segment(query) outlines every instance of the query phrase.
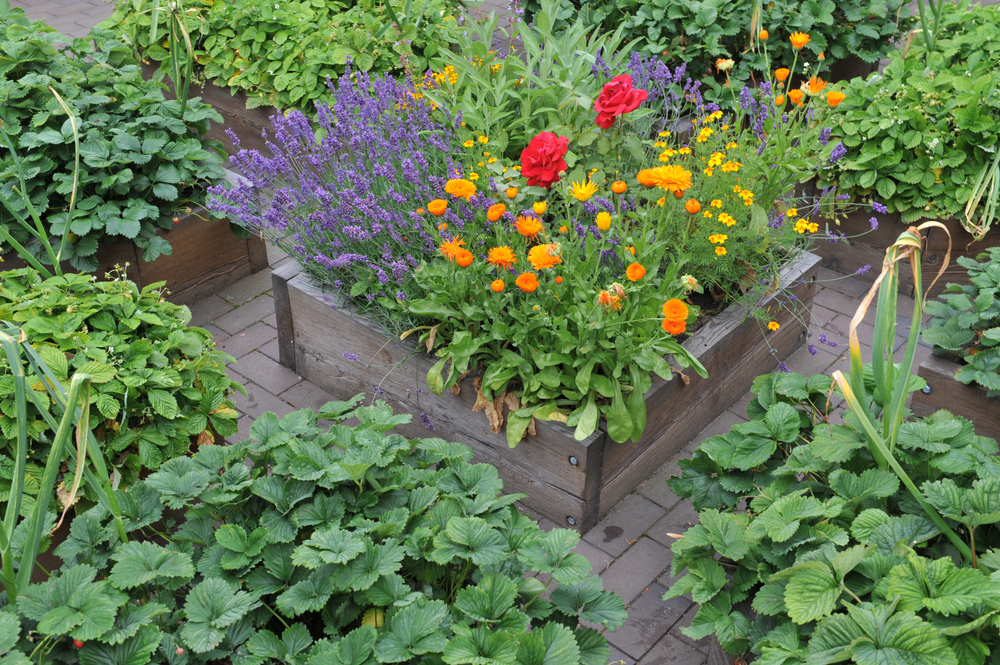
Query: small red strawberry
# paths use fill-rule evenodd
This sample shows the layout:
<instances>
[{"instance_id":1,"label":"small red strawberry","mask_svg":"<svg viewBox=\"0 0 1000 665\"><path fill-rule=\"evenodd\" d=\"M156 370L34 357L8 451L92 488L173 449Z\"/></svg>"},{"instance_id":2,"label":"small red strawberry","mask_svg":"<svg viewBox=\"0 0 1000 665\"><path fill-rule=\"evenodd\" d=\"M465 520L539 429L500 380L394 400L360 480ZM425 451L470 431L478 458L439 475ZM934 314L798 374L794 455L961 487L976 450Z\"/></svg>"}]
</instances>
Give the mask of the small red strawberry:
<instances>
[{"instance_id":1,"label":"small red strawberry","mask_svg":"<svg viewBox=\"0 0 1000 665\"><path fill-rule=\"evenodd\" d=\"M78 639L74 639L73 643L75 647L79 649L83 647L85 643L82 640Z\"/></svg>"},{"instance_id":2,"label":"small red strawberry","mask_svg":"<svg viewBox=\"0 0 1000 665\"><path fill-rule=\"evenodd\" d=\"M177 646L176 653L179 656L184 655L185 652L183 648Z\"/></svg>"}]
</instances>

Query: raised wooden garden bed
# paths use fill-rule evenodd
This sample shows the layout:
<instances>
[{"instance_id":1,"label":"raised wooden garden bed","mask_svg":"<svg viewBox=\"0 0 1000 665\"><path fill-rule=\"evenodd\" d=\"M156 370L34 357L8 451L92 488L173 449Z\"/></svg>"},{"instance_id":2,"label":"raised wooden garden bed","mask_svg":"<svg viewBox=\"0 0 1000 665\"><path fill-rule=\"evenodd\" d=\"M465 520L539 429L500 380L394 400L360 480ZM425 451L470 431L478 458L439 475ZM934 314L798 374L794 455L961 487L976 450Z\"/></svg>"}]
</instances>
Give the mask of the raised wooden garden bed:
<instances>
[{"instance_id":1,"label":"raised wooden garden bed","mask_svg":"<svg viewBox=\"0 0 1000 665\"><path fill-rule=\"evenodd\" d=\"M256 149L266 156L271 155L261 134L266 130L269 134L273 133L270 117L281 112L273 106L264 106L252 109L246 108L247 94L242 92L231 93L229 89L220 87L208 80L202 85L191 85L189 89L189 98L199 97L223 116L223 124L212 122L207 138L220 141L228 154L235 155L242 149ZM143 75L147 79L152 79L160 63L142 64ZM226 129L231 129L240 139L239 147L235 146L227 134ZM164 79L168 89L163 92L168 99L174 98L173 88L168 79Z\"/></svg>"},{"instance_id":2,"label":"raised wooden garden bed","mask_svg":"<svg viewBox=\"0 0 1000 665\"><path fill-rule=\"evenodd\" d=\"M766 344L757 322L746 319L743 308L732 306L708 322L683 344L708 368L707 380L690 371L688 385L679 375L666 382L654 376L652 389L645 396L649 416L644 436L636 443L615 444L600 430L583 442L574 440L573 430L555 422L537 422L537 434L526 438L514 449L509 449L504 432L493 434L484 415L471 411L477 397L470 377L460 383L460 393L435 396L425 384L426 373L434 361L411 340L400 341L386 334L375 322L352 311L336 293L327 293L312 283L293 263L272 273L282 363L341 399L365 391L370 397L378 384L382 398L398 412L415 414L412 422L399 432L413 438L438 437L471 445L477 461L495 464L508 492L527 494L524 504L558 524L585 531L749 389L754 377L776 370L777 360L786 357L805 341L805 328L799 321L807 319L820 258L807 253L782 271L781 282L796 293L798 312L781 311L774 317L781 325L779 331L767 334ZM417 416L424 413L433 421L434 431L426 430Z\"/></svg>"},{"instance_id":3,"label":"raised wooden garden bed","mask_svg":"<svg viewBox=\"0 0 1000 665\"><path fill-rule=\"evenodd\" d=\"M127 239L100 245L97 252L99 267L95 274L101 277L117 265L124 267L127 262L126 276L141 288L154 282L165 281L169 294L166 299L179 304L191 304L268 266L265 242L256 236L241 240L235 236L228 221L211 219L204 209L199 208L190 213L181 215L171 230L158 232L174 247L171 255L162 255L154 262L142 261L142 251ZM26 264L16 255L8 255L2 269L20 268ZM66 272L74 270L67 262L63 268Z\"/></svg>"},{"instance_id":4,"label":"raised wooden garden bed","mask_svg":"<svg viewBox=\"0 0 1000 665\"><path fill-rule=\"evenodd\" d=\"M874 215L869 212L854 212L837 224L828 221L830 230L850 236L864 235L845 242L832 243L820 242L813 251L824 259L822 265L842 274L851 274L868 264L872 268L862 277L872 282L879 273L886 251L910 225L918 227L919 223L906 224L901 221L899 214L874 214L880 223L878 229L871 231L870 219ZM948 282L968 284L968 273L956 261L958 256L974 257L988 248L1000 245L1000 231L991 231L983 240L975 242L956 217L939 221L946 226L951 236L952 248L948 266L929 294L933 296L942 292ZM948 237L941 229L932 227L923 231L927 238L922 261L922 280L926 290L939 271L948 249ZM899 271L899 279L905 295L912 296L914 286L911 271L907 268Z\"/></svg>"},{"instance_id":5,"label":"raised wooden garden bed","mask_svg":"<svg viewBox=\"0 0 1000 665\"><path fill-rule=\"evenodd\" d=\"M918 374L929 384L925 391L913 393L911 408L916 416L925 417L943 408L974 423L976 434L1000 441L1000 397L988 398L986 389L981 386L963 384L955 379L955 373L961 368L958 363L942 357L931 355L919 365Z\"/></svg>"}]
</instances>

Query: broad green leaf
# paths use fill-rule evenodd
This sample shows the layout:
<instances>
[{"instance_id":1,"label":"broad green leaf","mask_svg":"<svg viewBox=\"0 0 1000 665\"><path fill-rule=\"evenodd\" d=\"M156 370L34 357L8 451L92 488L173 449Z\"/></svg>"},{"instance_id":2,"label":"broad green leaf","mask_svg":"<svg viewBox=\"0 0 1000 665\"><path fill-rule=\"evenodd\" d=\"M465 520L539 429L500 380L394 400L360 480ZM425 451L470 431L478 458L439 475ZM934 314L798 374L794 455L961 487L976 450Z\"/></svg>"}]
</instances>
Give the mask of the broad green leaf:
<instances>
[{"instance_id":1,"label":"broad green leaf","mask_svg":"<svg viewBox=\"0 0 1000 665\"><path fill-rule=\"evenodd\" d=\"M121 546L113 553L112 558L117 562L112 569L110 577L111 584L120 589L131 589L158 580L167 580L176 578L191 579L195 573L190 554L179 552L172 552L152 542L131 541Z\"/></svg>"},{"instance_id":2,"label":"broad green leaf","mask_svg":"<svg viewBox=\"0 0 1000 665\"><path fill-rule=\"evenodd\" d=\"M333 526L326 526L316 531L301 545L296 548L292 555L292 560L295 564L314 569L326 564L342 564L346 563L365 551L365 542L361 537Z\"/></svg>"},{"instance_id":3,"label":"broad green leaf","mask_svg":"<svg viewBox=\"0 0 1000 665\"><path fill-rule=\"evenodd\" d=\"M501 535L483 519L475 517L452 517L447 522L445 530L434 538L434 550L427 554L431 560L441 564L447 564L456 557L470 560L477 565L489 565L501 562L505 556L504 541Z\"/></svg>"},{"instance_id":4,"label":"broad green leaf","mask_svg":"<svg viewBox=\"0 0 1000 665\"><path fill-rule=\"evenodd\" d=\"M492 623L499 621L512 606L518 591L517 585L509 579L501 575L495 574L488 574L475 586L466 587L460 590L455 600L454 607L476 621Z\"/></svg>"},{"instance_id":5,"label":"broad green leaf","mask_svg":"<svg viewBox=\"0 0 1000 665\"><path fill-rule=\"evenodd\" d=\"M153 653L160 645L162 633L156 626L144 625L138 629L137 633L120 644L109 644L96 640L86 642L84 647L78 651L81 665L144 665L150 662Z\"/></svg>"},{"instance_id":6,"label":"broad green leaf","mask_svg":"<svg viewBox=\"0 0 1000 665\"><path fill-rule=\"evenodd\" d=\"M383 544L375 544L369 539L364 540L365 550L346 564L337 574L336 578L338 586L350 588L355 591L360 591L371 587L380 576L395 573L400 567L405 551L394 539L388 538Z\"/></svg>"},{"instance_id":7,"label":"broad green leaf","mask_svg":"<svg viewBox=\"0 0 1000 665\"><path fill-rule=\"evenodd\" d=\"M784 602L789 617L798 624L806 624L831 614L836 607L836 603L841 594L842 586L826 563L811 561L796 565L785 589Z\"/></svg>"},{"instance_id":8,"label":"broad green leaf","mask_svg":"<svg viewBox=\"0 0 1000 665\"><path fill-rule=\"evenodd\" d=\"M580 659L580 650L573 633L568 627L558 623L550 622L543 627L521 637L516 656L515 662L519 665L575 665Z\"/></svg>"},{"instance_id":9,"label":"broad green leaf","mask_svg":"<svg viewBox=\"0 0 1000 665\"><path fill-rule=\"evenodd\" d=\"M483 626L472 629L461 630L456 626L455 635L448 643L442 655L442 660L449 665L493 665L508 664L514 662L518 643L511 633L504 631L491 631L488 627Z\"/></svg>"},{"instance_id":10,"label":"broad green leaf","mask_svg":"<svg viewBox=\"0 0 1000 665\"><path fill-rule=\"evenodd\" d=\"M233 590L226 581L216 578L208 578L193 588L187 597L184 609L188 620L181 626L181 636L194 652L203 653L216 647L226 634L224 630L259 605L259 601L247 592Z\"/></svg>"},{"instance_id":11,"label":"broad green leaf","mask_svg":"<svg viewBox=\"0 0 1000 665\"><path fill-rule=\"evenodd\" d=\"M715 510L705 510L700 515L701 525L706 529L709 541L714 550L724 557L737 561L741 560L749 551L750 543L746 535L746 520L737 515L730 513L720 513Z\"/></svg>"},{"instance_id":12,"label":"broad green leaf","mask_svg":"<svg viewBox=\"0 0 1000 665\"><path fill-rule=\"evenodd\" d=\"M407 661L422 654L443 652L448 643L448 639L440 629L441 624L448 616L448 607L443 601L431 601L422 606L415 604L402 609L392 617L389 632L381 636L375 646L375 653L380 662L390 663Z\"/></svg>"},{"instance_id":13,"label":"broad green leaf","mask_svg":"<svg viewBox=\"0 0 1000 665\"><path fill-rule=\"evenodd\" d=\"M573 552L579 542L579 533L564 529L553 529L552 531L522 548L517 557L532 570L552 575L560 584L571 584L581 581L590 574L591 568L589 561L581 555Z\"/></svg>"}]
</instances>

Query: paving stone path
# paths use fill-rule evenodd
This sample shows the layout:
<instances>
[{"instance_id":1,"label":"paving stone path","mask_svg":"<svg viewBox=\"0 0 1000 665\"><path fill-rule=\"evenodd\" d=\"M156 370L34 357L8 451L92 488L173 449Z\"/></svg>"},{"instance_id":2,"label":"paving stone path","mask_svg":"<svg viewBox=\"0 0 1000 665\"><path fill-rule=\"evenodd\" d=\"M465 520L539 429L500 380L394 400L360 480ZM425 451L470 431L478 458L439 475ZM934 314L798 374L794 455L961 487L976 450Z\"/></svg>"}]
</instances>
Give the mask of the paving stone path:
<instances>
[{"instance_id":1,"label":"paving stone path","mask_svg":"<svg viewBox=\"0 0 1000 665\"><path fill-rule=\"evenodd\" d=\"M752 396L748 393L711 423L674 458L662 466L583 537L577 551L585 556L602 578L606 588L620 594L629 610L628 623L607 637L612 646L611 662L646 665L701 665L707 661L707 642L688 639L679 630L690 623L697 609L688 596L665 601L661 597L674 580L670 575L672 533L682 533L699 518L688 500L680 500L666 485L667 477L679 474L678 459L689 458L704 439L726 432L732 424L746 420L746 408ZM271 267L191 306L194 324L211 331L219 348L237 359L226 371L247 388L247 396L236 395L235 404L240 413L240 436L247 435L252 420L269 410L281 416L300 408L318 408L333 396L278 364L277 330L271 292L271 269L292 260L274 246L268 246ZM811 331L816 335L823 332L840 347L819 345L815 356L804 346L785 361L791 371L807 375L848 369L847 338L849 323L868 285L862 279L821 270L819 288L812 310ZM91 27L111 14L114 5L98 0L15 0L13 4L26 8L29 18L42 19L68 36L85 36ZM874 331L871 312L859 331L864 356L868 359ZM899 302L900 333L906 335L913 306L912 299ZM919 364L931 351L922 345L914 364ZM556 526L543 518L539 523L546 531Z\"/></svg>"}]
</instances>

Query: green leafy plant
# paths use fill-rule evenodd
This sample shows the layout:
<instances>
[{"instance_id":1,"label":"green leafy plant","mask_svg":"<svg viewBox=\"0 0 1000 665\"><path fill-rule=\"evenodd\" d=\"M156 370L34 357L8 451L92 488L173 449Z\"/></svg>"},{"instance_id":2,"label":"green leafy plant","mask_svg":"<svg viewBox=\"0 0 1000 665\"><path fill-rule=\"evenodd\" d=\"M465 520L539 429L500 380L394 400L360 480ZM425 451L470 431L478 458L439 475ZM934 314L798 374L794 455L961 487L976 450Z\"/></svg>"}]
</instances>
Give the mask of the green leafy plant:
<instances>
[{"instance_id":1,"label":"green leafy plant","mask_svg":"<svg viewBox=\"0 0 1000 665\"><path fill-rule=\"evenodd\" d=\"M821 185L834 184L863 198L877 195L907 223L924 218L960 217L968 231L978 238L984 236L992 222L1000 189L996 187L998 125L994 119L1000 106L997 66L1000 55L992 42L1000 26L1000 9L963 3L944 3L944 23L934 51L923 52L923 40L915 40L907 50L894 53L887 69L864 80L856 79L845 87L846 100L830 112L826 120L834 129L831 151L842 141L847 154L821 171Z\"/></svg>"},{"instance_id":2,"label":"green leafy plant","mask_svg":"<svg viewBox=\"0 0 1000 665\"><path fill-rule=\"evenodd\" d=\"M983 386L991 397L1000 395L1000 248L989 248L987 252L978 256L979 261L966 257L958 257L957 262L968 270L970 285L949 284L941 296L927 305L927 312L933 316L923 334L925 341L933 344L937 354L957 357L963 366L954 377L962 383Z\"/></svg>"},{"instance_id":3,"label":"green leafy plant","mask_svg":"<svg viewBox=\"0 0 1000 665\"><path fill-rule=\"evenodd\" d=\"M193 444L209 444L221 437L235 435L237 413L228 399L231 390L244 390L225 373L227 355L215 349L209 332L188 326L190 310L163 300L157 283L140 290L125 279L97 282L89 275L72 274L42 279L30 268L0 273L0 319L18 324L47 366L49 379L36 379L29 385L33 395L44 402L53 377L61 387L70 385L77 374L90 375L89 424L117 487L128 487L146 470L155 470L166 460L186 453ZM0 362L0 489L10 491L11 470L17 461L16 447L21 428L26 428L30 441L27 495L37 495L45 461L52 458L55 427L33 400L21 414L14 398L17 376L9 363ZM101 498L89 481L82 486L81 494L93 503Z\"/></svg>"},{"instance_id":4,"label":"green leafy plant","mask_svg":"<svg viewBox=\"0 0 1000 665\"><path fill-rule=\"evenodd\" d=\"M715 633L722 647L733 654L751 651L770 663L899 662L982 664L1000 645L1000 530L1000 472L995 441L974 435L974 425L943 410L923 420L905 422L905 398L924 381L910 374L922 312L918 233L906 232L888 252L885 266L851 324L851 373L808 378L791 373L757 378L748 412L751 420L705 442L690 461L681 461L682 476L669 481L674 491L693 500L701 521L673 544L673 574L688 571L667 596L689 593L701 606L686 634L699 638ZM893 364L898 263L910 258L918 287L912 326L901 364ZM878 302L872 364L861 364L857 327L877 293ZM847 400L841 424L836 424L840 409L830 409L834 393ZM747 600L757 616L747 616Z\"/></svg>"},{"instance_id":5,"label":"green leafy plant","mask_svg":"<svg viewBox=\"0 0 1000 665\"><path fill-rule=\"evenodd\" d=\"M282 109L296 108L313 115L315 102L328 98L326 79L336 79L350 62L352 68L375 73L425 71L436 61L440 47L453 43L461 30L456 13L460 5L452 0L427 0L414 6L410 0L393 0L393 4L368 0L325 2L321 0L298 0L276 4L265 0L194 0L185 3L176 14L154 10L151 0L120 0L115 13L100 26L110 28L135 48L139 57L163 63L160 70L169 75L178 68L193 67L194 77L247 93L247 108L271 105ZM174 15L190 37L195 60L192 64L185 45L182 54L155 35L165 34ZM152 30L153 21L159 21L159 30Z\"/></svg>"},{"instance_id":6,"label":"green leafy plant","mask_svg":"<svg viewBox=\"0 0 1000 665\"><path fill-rule=\"evenodd\" d=\"M572 552L580 536L559 528L547 534L513 505L519 495L503 495L495 467L470 464L470 449L438 439L411 441L390 432L410 416L396 416L382 403L358 409L361 395L350 401L328 403L317 414L305 409L280 419L268 412L253 424L249 440L225 447L205 446L192 458L177 458L127 491L117 491L127 532L137 538L123 545L101 505L77 517L66 541L55 550L66 564L46 583L29 586L13 608L0 609L0 653L32 653L36 662L191 663L230 661L237 663L417 663L430 661L461 665L497 662L530 665L605 665L611 653L602 634L583 622L617 628L627 618L620 598L602 588L584 556ZM185 512L179 524L165 516L164 505ZM359 423L354 429L340 424L352 416ZM317 417L335 422L328 427L317 426Z\"/></svg>"},{"instance_id":7,"label":"green leafy plant","mask_svg":"<svg viewBox=\"0 0 1000 665\"><path fill-rule=\"evenodd\" d=\"M44 263L52 262L40 243L12 215L41 217L52 245L62 247L60 260L69 261L76 270L94 271L98 264L95 254L99 244L127 237L143 250L143 260L150 261L173 250L157 232L170 229L180 213L204 202L206 187L222 178L218 144L202 139L211 120L222 121L211 107L193 99L186 104L183 122L178 100L165 101L160 84L144 80L127 47L107 31L94 30L89 40L67 38L39 21L28 21L20 9L10 8L7 0L0 0L0 34L7 55L0 61L0 119L4 134L0 150L0 226ZM32 213L23 197L36 209Z\"/></svg>"}]
</instances>

